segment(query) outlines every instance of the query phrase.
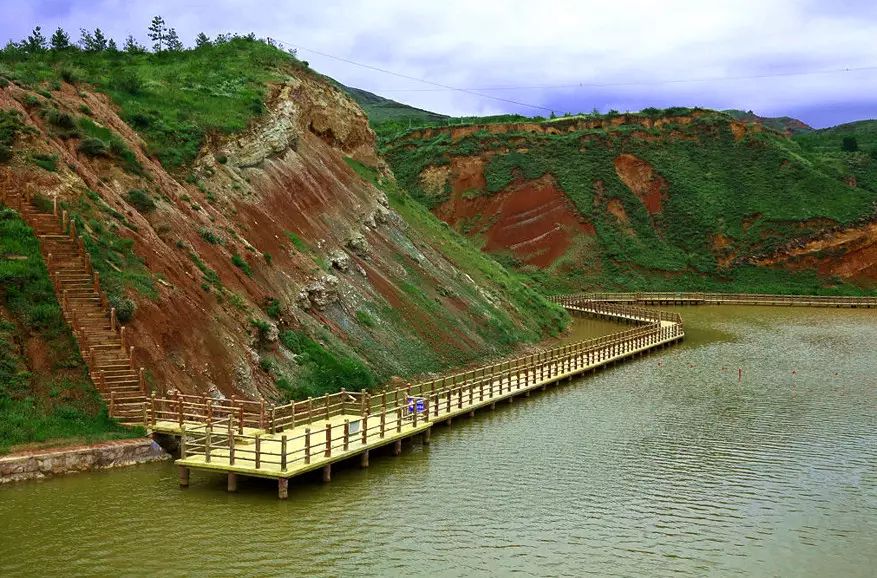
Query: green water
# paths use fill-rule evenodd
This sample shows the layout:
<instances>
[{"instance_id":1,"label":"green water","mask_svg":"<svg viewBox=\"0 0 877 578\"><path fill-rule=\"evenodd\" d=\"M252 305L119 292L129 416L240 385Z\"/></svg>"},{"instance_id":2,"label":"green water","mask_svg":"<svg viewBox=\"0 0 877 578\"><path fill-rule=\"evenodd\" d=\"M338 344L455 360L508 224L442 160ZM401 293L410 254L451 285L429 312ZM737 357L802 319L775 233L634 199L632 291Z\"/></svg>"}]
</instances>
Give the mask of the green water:
<instances>
[{"instance_id":1,"label":"green water","mask_svg":"<svg viewBox=\"0 0 877 578\"><path fill-rule=\"evenodd\" d=\"M877 311L708 307L682 309L688 336L683 345L562 386L433 431L433 445L407 444L401 457L373 456L368 470L349 467L336 470L329 485L312 478L291 483L289 501L278 501L274 483L242 479L237 495L225 493L225 477L194 472L189 490L179 490L174 466L167 464L80 475L0 489L0 576L61 575L169 575L462 576L495 575L552 576L610 575L875 576L877 565ZM602 331L595 322L585 322L581 336Z\"/></svg>"}]
</instances>

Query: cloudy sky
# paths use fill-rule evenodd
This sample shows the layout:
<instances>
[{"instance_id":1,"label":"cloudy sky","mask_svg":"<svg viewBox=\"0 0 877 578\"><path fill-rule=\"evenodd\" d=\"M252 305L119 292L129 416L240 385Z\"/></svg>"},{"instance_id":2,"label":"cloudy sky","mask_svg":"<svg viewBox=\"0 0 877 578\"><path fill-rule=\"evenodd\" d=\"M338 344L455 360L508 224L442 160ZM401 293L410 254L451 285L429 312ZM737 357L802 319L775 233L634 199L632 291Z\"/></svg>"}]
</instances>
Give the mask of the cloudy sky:
<instances>
[{"instance_id":1,"label":"cloudy sky","mask_svg":"<svg viewBox=\"0 0 877 578\"><path fill-rule=\"evenodd\" d=\"M152 16L160 13L189 45L200 30L211 36L223 32L255 33L301 47L298 54L316 69L344 83L423 108L452 115L491 114L502 112L537 114L641 109L645 107L690 106L745 109L769 116L790 115L818 127L877 116L877 3L872 0L538 0L361 0L277 1L253 0L154 0L146 3L121 0L4 0L0 6L0 39L23 39L37 23L47 35L59 25L71 32L99 27L120 41L130 33L146 44L146 29ZM447 86L470 90L493 98L441 88L353 65L325 54Z\"/></svg>"}]
</instances>

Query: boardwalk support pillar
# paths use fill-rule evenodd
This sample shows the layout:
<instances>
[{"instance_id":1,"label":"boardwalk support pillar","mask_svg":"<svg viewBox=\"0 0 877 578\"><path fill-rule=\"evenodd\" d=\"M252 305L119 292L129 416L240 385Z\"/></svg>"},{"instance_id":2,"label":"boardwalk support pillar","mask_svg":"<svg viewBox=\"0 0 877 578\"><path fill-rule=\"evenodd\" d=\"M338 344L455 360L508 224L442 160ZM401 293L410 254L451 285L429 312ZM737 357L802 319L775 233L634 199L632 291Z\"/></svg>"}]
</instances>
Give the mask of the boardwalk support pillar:
<instances>
[{"instance_id":1,"label":"boardwalk support pillar","mask_svg":"<svg viewBox=\"0 0 877 578\"><path fill-rule=\"evenodd\" d=\"M237 492L237 474L233 472L228 472L227 487L228 492Z\"/></svg>"},{"instance_id":2,"label":"boardwalk support pillar","mask_svg":"<svg viewBox=\"0 0 877 578\"><path fill-rule=\"evenodd\" d=\"M431 438L431 428L426 428L423 433L423 443L426 445L430 444Z\"/></svg>"},{"instance_id":3,"label":"boardwalk support pillar","mask_svg":"<svg viewBox=\"0 0 877 578\"><path fill-rule=\"evenodd\" d=\"M288 492L289 478L278 478L278 495L279 499L288 499Z\"/></svg>"},{"instance_id":4,"label":"boardwalk support pillar","mask_svg":"<svg viewBox=\"0 0 877 578\"><path fill-rule=\"evenodd\" d=\"M393 453L394 456L398 456L401 454L402 448L402 441L403 440L399 439L394 442Z\"/></svg>"},{"instance_id":5,"label":"boardwalk support pillar","mask_svg":"<svg viewBox=\"0 0 877 578\"><path fill-rule=\"evenodd\" d=\"M360 456L360 468L368 468L369 466L369 450L365 450Z\"/></svg>"},{"instance_id":6,"label":"boardwalk support pillar","mask_svg":"<svg viewBox=\"0 0 877 578\"><path fill-rule=\"evenodd\" d=\"M322 480L325 484L326 483L331 481L331 464L326 464L322 469Z\"/></svg>"},{"instance_id":7,"label":"boardwalk support pillar","mask_svg":"<svg viewBox=\"0 0 877 578\"><path fill-rule=\"evenodd\" d=\"M179 484L181 488L185 488L189 486L189 482L190 472L189 468L185 466L179 466Z\"/></svg>"}]
</instances>

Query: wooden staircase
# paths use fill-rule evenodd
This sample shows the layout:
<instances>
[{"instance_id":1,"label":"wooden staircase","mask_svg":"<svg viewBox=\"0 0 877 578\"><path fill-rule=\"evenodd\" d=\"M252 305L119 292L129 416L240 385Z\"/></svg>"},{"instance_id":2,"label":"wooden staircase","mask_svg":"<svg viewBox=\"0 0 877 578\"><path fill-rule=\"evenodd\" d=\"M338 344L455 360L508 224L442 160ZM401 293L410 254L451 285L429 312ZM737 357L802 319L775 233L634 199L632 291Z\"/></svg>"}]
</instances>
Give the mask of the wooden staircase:
<instances>
[{"instance_id":1,"label":"wooden staircase","mask_svg":"<svg viewBox=\"0 0 877 578\"><path fill-rule=\"evenodd\" d=\"M127 425L141 425L145 424L144 413L148 407L145 382L145 369L136 368L134 362L134 347L127 344L125 327L118 326L115 308L109 307L106 293L101 291L99 273L93 270L90 256L84 249L82 237L77 234L75 222L69 219L66 210L59 216L56 198L52 214L42 212L34 205L29 186L24 195L3 191L3 202L11 208L18 209L25 222L32 227L37 237L65 318L72 329L93 382L108 404L110 416Z\"/></svg>"}]
</instances>

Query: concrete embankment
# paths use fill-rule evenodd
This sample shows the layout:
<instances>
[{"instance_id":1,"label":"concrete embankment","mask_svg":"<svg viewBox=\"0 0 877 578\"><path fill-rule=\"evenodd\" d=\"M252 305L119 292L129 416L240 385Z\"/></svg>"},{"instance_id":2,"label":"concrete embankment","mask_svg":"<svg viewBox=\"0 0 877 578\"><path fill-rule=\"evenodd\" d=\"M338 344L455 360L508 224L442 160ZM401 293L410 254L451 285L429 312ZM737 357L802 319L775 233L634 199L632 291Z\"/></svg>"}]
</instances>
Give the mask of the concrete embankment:
<instances>
[{"instance_id":1,"label":"concrete embankment","mask_svg":"<svg viewBox=\"0 0 877 578\"><path fill-rule=\"evenodd\" d=\"M0 457L0 485L13 482L50 477L102 469L108 469L171 459L171 456L154 441L148 438L121 440L91 445L66 448L56 448L18 453Z\"/></svg>"}]
</instances>

